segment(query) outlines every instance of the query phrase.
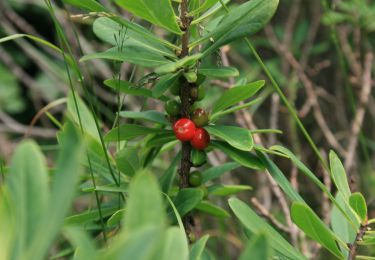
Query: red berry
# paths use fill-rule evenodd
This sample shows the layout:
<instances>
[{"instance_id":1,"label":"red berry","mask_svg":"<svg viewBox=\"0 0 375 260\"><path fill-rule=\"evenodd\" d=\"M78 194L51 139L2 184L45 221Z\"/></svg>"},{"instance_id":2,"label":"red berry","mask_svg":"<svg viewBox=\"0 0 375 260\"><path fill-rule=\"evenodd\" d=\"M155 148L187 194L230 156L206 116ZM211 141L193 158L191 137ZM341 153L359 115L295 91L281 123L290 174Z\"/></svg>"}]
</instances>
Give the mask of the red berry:
<instances>
[{"instance_id":1,"label":"red berry","mask_svg":"<svg viewBox=\"0 0 375 260\"><path fill-rule=\"evenodd\" d=\"M190 141L191 145L197 150L203 150L208 146L210 141L210 137L208 133L205 129L201 128L197 128L193 137Z\"/></svg>"},{"instance_id":2,"label":"red berry","mask_svg":"<svg viewBox=\"0 0 375 260\"><path fill-rule=\"evenodd\" d=\"M182 142L191 140L195 134L196 128L194 122L187 118L182 118L175 122L175 123L173 127L173 130L178 140L182 141Z\"/></svg>"}]
</instances>

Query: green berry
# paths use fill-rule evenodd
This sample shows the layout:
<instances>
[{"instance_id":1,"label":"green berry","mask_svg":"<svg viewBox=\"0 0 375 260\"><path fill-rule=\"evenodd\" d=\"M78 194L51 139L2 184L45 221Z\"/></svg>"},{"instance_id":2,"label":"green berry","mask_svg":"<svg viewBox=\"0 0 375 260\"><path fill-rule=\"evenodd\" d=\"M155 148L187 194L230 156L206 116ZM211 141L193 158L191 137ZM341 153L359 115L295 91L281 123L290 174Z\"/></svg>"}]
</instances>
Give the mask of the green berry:
<instances>
[{"instance_id":1,"label":"green berry","mask_svg":"<svg viewBox=\"0 0 375 260\"><path fill-rule=\"evenodd\" d=\"M199 167L206 163L207 161L207 155L205 151L192 149L191 156L191 161L194 167Z\"/></svg>"},{"instance_id":2,"label":"green berry","mask_svg":"<svg viewBox=\"0 0 375 260\"><path fill-rule=\"evenodd\" d=\"M203 194L203 199L207 199L209 192L208 194L208 190L206 186L201 186L198 188L202 190L204 195Z\"/></svg>"},{"instance_id":3,"label":"green berry","mask_svg":"<svg viewBox=\"0 0 375 260\"><path fill-rule=\"evenodd\" d=\"M195 83L197 80L197 76L196 72L192 71L191 71L184 73L184 76L186 80L190 83Z\"/></svg>"},{"instance_id":4,"label":"green berry","mask_svg":"<svg viewBox=\"0 0 375 260\"><path fill-rule=\"evenodd\" d=\"M190 173L189 178L189 184L194 187L197 187L201 185L203 178L202 173L198 171L194 171Z\"/></svg>"},{"instance_id":5,"label":"green berry","mask_svg":"<svg viewBox=\"0 0 375 260\"><path fill-rule=\"evenodd\" d=\"M192 114L191 118L193 122L194 122L197 127L202 127L208 124L209 120L209 117L207 113L204 109L200 108L196 108Z\"/></svg>"},{"instance_id":6,"label":"green berry","mask_svg":"<svg viewBox=\"0 0 375 260\"><path fill-rule=\"evenodd\" d=\"M179 114L181 110L181 104L178 102L174 100L168 100L165 104L165 109L167 113L171 116L175 116L179 115Z\"/></svg>"}]
</instances>

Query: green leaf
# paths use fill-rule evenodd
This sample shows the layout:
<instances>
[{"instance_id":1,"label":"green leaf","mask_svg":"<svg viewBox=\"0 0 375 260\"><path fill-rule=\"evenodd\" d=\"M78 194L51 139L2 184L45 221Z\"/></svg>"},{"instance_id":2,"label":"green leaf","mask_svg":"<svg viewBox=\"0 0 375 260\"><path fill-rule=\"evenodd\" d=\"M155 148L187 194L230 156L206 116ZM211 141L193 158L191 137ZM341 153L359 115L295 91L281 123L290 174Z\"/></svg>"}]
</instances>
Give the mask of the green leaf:
<instances>
[{"instance_id":1,"label":"green leaf","mask_svg":"<svg viewBox=\"0 0 375 260\"><path fill-rule=\"evenodd\" d=\"M202 12L216 4L219 0L206 0L204 3L194 10L189 13L190 16L194 16Z\"/></svg>"},{"instance_id":2,"label":"green leaf","mask_svg":"<svg viewBox=\"0 0 375 260\"><path fill-rule=\"evenodd\" d=\"M226 218L230 216L228 212L220 207L217 206L208 201L201 201L195 208L200 211L216 217L222 218Z\"/></svg>"},{"instance_id":3,"label":"green leaf","mask_svg":"<svg viewBox=\"0 0 375 260\"><path fill-rule=\"evenodd\" d=\"M239 260L258 259L262 259L266 260L268 259L272 259L272 250L269 239L264 233L259 233L250 240L247 245L245 249L242 253L239 259Z\"/></svg>"},{"instance_id":4,"label":"green leaf","mask_svg":"<svg viewBox=\"0 0 375 260\"><path fill-rule=\"evenodd\" d=\"M81 159L83 155L83 146L77 131L71 123L67 123L63 129L59 145L61 147L58 158L52 186L52 191L48 201L48 214L41 215L40 212L38 213L41 224L34 235L34 238L31 242L30 250L25 255L23 259L42 259L45 255L52 244L59 231L70 208L74 195L81 171Z\"/></svg>"},{"instance_id":5,"label":"green leaf","mask_svg":"<svg viewBox=\"0 0 375 260\"><path fill-rule=\"evenodd\" d=\"M18 146L12 159L11 166L7 180L7 186L9 189L9 195L12 202L17 205L14 209L15 220L17 231L15 245L19 252L25 252L31 246L32 242L35 238L35 234L43 223L41 217L47 213L49 198L48 177L45 159L39 148L35 142L28 140L23 142Z\"/></svg>"},{"instance_id":6,"label":"green leaf","mask_svg":"<svg viewBox=\"0 0 375 260\"><path fill-rule=\"evenodd\" d=\"M331 211L331 226L334 233L342 240L346 243L351 243L355 238L357 232L359 228L359 222L358 224L358 228L354 229L350 224L342 213L335 204ZM352 212L349 213L350 209L348 209L348 206L340 192L337 192L335 199L340 206L351 216L353 215L353 222L357 222L356 218ZM339 245L340 249L343 254L346 259L349 253L347 249L341 245Z\"/></svg>"},{"instance_id":7,"label":"green leaf","mask_svg":"<svg viewBox=\"0 0 375 260\"><path fill-rule=\"evenodd\" d=\"M251 188L253 187L246 185L227 185L217 184L219 185L215 185L208 187L208 190L209 194L219 196L226 196L238 193L244 191L253 189Z\"/></svg>"},{"instance_id":8,"label":"green leaf","mask_svg":"<svg viewBox=\"0 0 375 260\"><path fill-rule=\"evenodd\" d=\"M159 259L176 259L187 260L189 257L189 253L188 244L185 232L178 227L171 227L167 230L166 235L166 237L163 242L162 255L163 256Z\"/></svg>"},{"instance_id":9,"label":"green leaf","mask_svg":"<svg viewBox=\"0 0 375 260\"><path fill-rule=\"evenodd\" d=\"M319 243L337 257L343 260L343 256L337 246L336 241L341 241L335 235L323 222L306 204L298 202L293 202L291 210L291 216L294 223L308 236Z\"/></svg>"},{"instance_id":10,"label":"green leaf","mask_svg":"<svg viewBox=\"0 0 375 260\"><path fill-rule=\"evenodd\" d=\"M202 179L202 184L208 182L206 181L212 180L218 178L222 175L233 170L238 168L240 166L238 163L234 162L228 162L230 163L225 163L221 165L214 167L212 167L202 172L203 180Z\"/></svg>"},{"instance_id":11,"label":"green leaf","mask_svg":"<svg viewBox=\"0 0 375 260\"><path fill-rule=\"evenodd\" d=\"M270 244L273 249L284 256L284 258L289 259L295 260L308 259L302 255L291 245L284 239L282 235L260 217L245 203L241 201L236 198L229 199L229 204L231 208L236 216L244 226L247 229L252 233L255 234L266 232L270 240Z\"/></svg>"},{"instance_id":12,"label":"green leaf","mask_svg":"<svg viewBox=\"0 0 375 260\"><path fill-rule=\"evenodd\" d=\"M125 26L118 23L109 18L105 17L101 17L96 19L93 25L93 30L96 35L102 40L116 46L120 45L121 49L126 50L130 47L137 46L153 53L172 58L176 58L176 55L171 50L167 48L161 43L149 38L147 38L140 34L132 30L128 30Z\"/></svg>"},{"instance_id":13,"label":"green leaf","mask_svg":"<svg viewBox=\"0 0 375 260\"><path fill-rule=\"evenodd\" d=\"M140 119L153 122L158 123L163 125L170 124L166 119L165 114L154 110L149 110L147 111L139 111L141 112L133 111L121 111L119 115L122 117L127 118L136 119Z\"/></svg>"},{"instance_id":14,"label":"green leaf","mask_svg":"<svg viewBox=\"0 0 375 260\"><path fill-rule=\"evenodd\" d=\"M293 188L289 181L273 161L269 159L269 158L265 153L258 151L257 152L258 157L271 175L281 188L292 201L295 201L304 202L304 201L297 191Z\"/></svg>"},{"instance_id":15,"label":"green leaf","mask_svg":"<svg viewBox=\"0 0 375 260\"><path fill-rule=\"evenodd\" d=\"M197 206L197 205L202 199L204 195L202 190L201 190L197 188L186 188L181 190L180 190L177 195L173 200L173 202L179 213L181 217L185 215Z\"/></svg>"},{"instance_id":16,"label":"green leaf","mask_svg":"<svg viewBox=\"0 0 375 260\"><path fill-rule=\"evenodd\" d=\"M168 143L176 140L176 138L173 132L174 131L165 131L164 133L158 134L155 135L148 140L147 139L146 147L155 147L162 146Z\"/></svg>"},{"instance_id":17,"label":"green leaf","mask_svg":"<svg viewBox=\"0 0 375 260\"><path fill-rule=\"evenodd\" d=\"M94 53L88 54L83 56L80 60L82 62L94 59L106 59L110 60L117 61L127 62L143 66L144 67L157 67L168 63L169 61L161 55L157 54L142 48L138 46L129 46L124 51L119 51L117 47L112 48L104 52Z\"/></svg>"},{"instance_id":18,"label":"green leaf","mask_svg":"<svg viewBox=\"0 0 375 260\"><path fill-rule=\"evenodd\" d=\"M234 87L226 91L215 104L212 110L212 114L216 113L225 109L239 102L247 99L253 96L254 95L264 86L265 82L264 80L260 80L262 81L257 81L252 83L246 84L248 85Z\"/></svg>"},{"instance_id":19,"label":"green leaf","mask_svg":"<svg viewBox=\"0 0 375 260\"><path fill-rule=\"evenodd\" d=\"M82 100L77 93L70 92L68 95L67 102L67 108L71 119L72 119L76 126L80 127L81 126L80 122L81 120L83 131L84 129L85 134L89 134L94 140L100 142L100 138L95 122L95 120L92 114L85 104Z\"/></svg>"},{"instance_id":20,"label":"green leaf","mask_svg":"<svg viewBox=\"0 0 375 260\"><path fill-rule=\"evenodd\" d=\"M95 189L94 186L86 187L82 188L82 192L91 192L95 191L106 192L117 193L121 193L128 192L128 184L126 183L120 183L120 186L117 186L119 185L112 183L114 184L101 185L97 185Z\"/></svg>"},{"instance_id":21,"label":"green leaf","mask_svg":"<svg viewBox=\"0 0 375 260\"><path fill-rule=\"evenodd\" d=\"M98 253L95 246L94 242L91 238L82 227L65 227L63 231L64 236L65 236L74 247L75 248L74 259L78 260L91 259L95 259Z\"/></svg>"},{"instance_id":22,"label":"green leaf","mask_svg":"<svg viewBox=\"0 0 375 260\"><path fill-rule=\"evenodd\" d=\"M232 159L240 164L245 167L257 170L261 170L265 168L262 162L254 155L249 152L242 151L235 148L231 146L224 142L218 141L211 141L211 146L218 149L222 151Z\"/></svg>"},{"instance_id":23,"label":"green leaf","mask_svg":"<svg viewBox=\"0 0 375 260\"><path fill-rule=\"evenodd\" d=\"M176 175L177 170L177 166L179 162L181 159L181 152L179 152L175 157L167 169L161 177L160 177L159 181L161 188L164 193L168 194L170 190Z\"/></svg>"},{"instance_id":24,"label":"green leaf","mask_svg":"<svg viewBox=\"0 0 375 260\"><path fill-rule=\"evenodd\" d=\"M128 176L133 176L137 173L140 168L140 161L138 155L138 148L129 146L127 146L121 150L117 153L115 158L117 167L119 170Z\"/></svg>"},{"instance_id":25,"label":"green leaf","mask_svg":"<svg viewBox=\"0 0 375 260\"><path fill-rule=\"evenodd\" d=\"M367 217L367 207L365 199L361 193L360 192L356 192L352 194L351 194L349 198L349 203L351 207L357 214L360 218L362 222L362 223L366 223Z\"/></svg>"},{"instance_id":26,"label":"green leaf","mask_svg":"<svg viewBox=\"0 0 375 260\"><path fill-rule=\"evenodd\" d=\"M235 148L236 148L243 151L251 151L253 147L253 139L249 130L242 128L233 126L215 125L211 125L213 126L209 126L203 127L212 135L218 137L222 139Z\"/></svg>"},{"instance_id":27,"label":"green leaf","mask_svg":"<svg viewBox=\"0 0 375 260\"><path fill-rule=\"evenodd\" d=\"M148 98L155 98L151 90L141 87L139 87L132 85L132 83L122 80L110 79L104 81L104 84L109 87L115 90L115 91L119 91L123 93L132 95L145 97ZM165 96L161 96L157 99L159 99L163 101L169 100Z\"/></svg>"},{"instance_id":28,"label":"green leaf","mask_svg":"<svg viewBox=\"0 0 375 260\"><path fill-rule=\"evenodd\" d=\"M169 74L162 76L154 87L152 91L154 97L158 98L159 97L166 91L174 85L177 84L180 77L180 73L175 73L177 74Z\"/></svg>"},{"instance_id":29,"label":"green leaf","mask_svg":"<svg viewBox=\"0 0 375 260\"><path fill-rule=\"evenodd\" d=\"M218 78L222 78L235 77L239 76L239 71L234 67L214 67L210 68L200 68L198 69L198 73L204 75L208 77Z\"/></svg>"},{"instance_id":30,"label":"green leaf","mask_svg":"<svg viewBox=\"0 0 375 260\"><path fill-rule=\"evenodd\" d=\"M114 128L107 133L104 138L104 140L108 142L112 142L122 140L128 140L144 135L163 132L165 130L158 128L149 128L144 126L132 124L127 124L119 127Z\"/></svg>"},{"instance_id":31,"label":"green leaf","mask_svg":"<svg viewBox=\"0 0 375 260\"><path fill-rule=\"evenodd\" d=\"M66 225L83 225L87 223L99 220L100 218L99 210L95 209L96 210L91 210L87 212L74 215L65 218L64 223ZM112 215L119 208L102 208L102 216L105 217Z\"/></svg>"},{"instance_id":32,"label":"green leaf","mask_svg":"<svg viewBox=\"0 0 375 260\"><path fill-rule=\"evenodd\" d=\"M149 260L158 259L157 256L160 255L160 244L163 240L165 233L164 228L160 227L160 223L154 222L153 224L137 227L137 229L131 232L127 233L123 232L122 236L118 236L113 240L111 242L111 246L106 250L102 250L100 254L95 258L100 259L136 259Z\"/></svg>"},{"instance_id":33,"label":"green leaf","mask_svg":"<svg viewBox=\"0 0 375 260\"><path fill-rule=\"evenodd\" d=\"M164 226L166 218L160 189L154 176L146 172L142 172L135 176L130 184L129 191L129 197L127 201L127 208L126 206L127 213L124 219L124 228L125 232L133 232L149 225L154 225L156 224L160 227Z\"/></svg>"},{"instance_id":34,"label":"green leaf","mask_svg":"<svg viewBox=\"0 0 375 260\"><path fill-rule=\"evenodd\" d=\"M330 151L329 158L330 158L330 162L331 174L333 181L338 189L344 197L347 202L351 193L348 182L346 173L344 168L340 160L334 151Z\"/></svg>"},{"instance_id":35,"label":"green leaf","mask_svg":"<svg viewBox=\"0 0 375 260\"><path fill-rule=\"evenodd\" d=\"M202 56L202 54L201 53L197 53L189 56L187 56L177 61L171 62L170 62L155 69L154 72L160 75L176 72L178 70L186 68L191 66L195 64Z\"/></svg>"},{"instance_id":36,"label":"green leaf","mask_svg":"<svg viewBox=\"0 0 375 260\"><path fill-rule=\"evenodd\" d=\"M107 226L112 227L118 225L124 217L124 214L126 210L124 209L119 209L121 210L117 210L107 221Z\"/></svg>"},{"instance_id":37,"label":"green leaf","mask_svg":"<svg viewBox=\"0 0 375 260\"><path fill-rule=\"evenodd\" d=\"M209 235L203 235L199 240L194 243L191 247L190 253L189 260L200 260L202 259L202 255L205 248L207 242L209 238Z\"/></svg>"},{"instance_id":38,"label":"green leaf","mask_svg":"<svg viewBox=\"0 0 375 260\"><path fill-rule=\"evenodd\" d=\"M94 12L105 12L106 10L100 3L94 0L63 0L64 3L72 5L77 7L80 8Z\"/></svg>"},{"instance_id":39,"label":"green leaf","mask_svg":"<svg viewBox=\"0 0 375 260\"><path fill-rule=\"evenodd\" d=\"M223 0L217 3L204 13L194 20L193 20L191 24L194 25L198 24L199 23L204 20L213 15L222 9L223 7L222 3L226 4L230 2L230 0Z\"/></svg>"},{"instance_id":40,"label":"green leaf","mask_svg":"<svg viewBox=\"0 0 375 260\"><path fill-rule=\"evenodd\" d=\"M183 34L179 27L176 20L174 11L170 0L161 0L157 1L151 0L116 0L117 4L129 11L135 15L144 19L156 25L158 25L178 35Z\"/></svg>"},{"instance_id":41,"label":"green leaf","mask_svg":"<svg viewBox=\"0 0 375 260\"><path fill-rule=\"evenodd\" d=\"M197 41L190 45L195 46L199 43L208 39L213 39L213 43L209 44L204 51L204 56L212 52L222 46L238 39L252 35L264 27L274 14L280 0L270 0L266 1L262 0L251 0L232 9L226 14L213 31L210 32Z\"/></svg>"}]
</instances>

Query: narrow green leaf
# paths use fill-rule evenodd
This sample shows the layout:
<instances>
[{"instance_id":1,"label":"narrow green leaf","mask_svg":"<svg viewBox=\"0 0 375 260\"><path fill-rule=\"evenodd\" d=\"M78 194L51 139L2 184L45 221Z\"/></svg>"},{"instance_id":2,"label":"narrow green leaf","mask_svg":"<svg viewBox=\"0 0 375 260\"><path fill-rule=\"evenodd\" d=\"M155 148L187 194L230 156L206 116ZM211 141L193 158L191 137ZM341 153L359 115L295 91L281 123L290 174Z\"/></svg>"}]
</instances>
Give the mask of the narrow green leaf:
<instances>
[{"instance_id":1,"label":"narrow green leaf","mask_svg":"<svg viewBox=\"0 0 375 260\"><path fill-rule=\"evenodd\" d=\"M72 5L77 7L80 8L94 12L105 12L106 10L100 3L94 0L63 0L64 3Z\"/></svg>"},{"instance_id":2,"label":"narrow green leaf","mask_svg":"<svg viewBox=\"0 0 375 260\"><path fill-rule=\"evenodd\" d=\"M212 180L218 178L222 175L233 170L238 168L240 165L236 162L228 162L230 163L225 163L221 165L214 167L212 167L202 172L202 174L203 178L202 183L206 183L207 181Z\"/></svg>"},{"instance_id":3,"label":"narrow green leaf","mask_svg":"<svg viewBox=\"0 0 375 260\"><path fill-rule=\"evenodd\" d=\"M209 235L206 235L202 237L192 245L190 252L189 260L200 260L202 259L202 255L205 248L207 242L209 238Z\"/></svg>"},{"instance_id":4,"label":"narrow green leaf","mask_svg":"<svg viewBox=\"0 0 375 260\"><path fill-rule=\"evenodd\" d=\"M267 170L272 176L281 188L292 201L294 201L305 202L302 198L298 193L292 186L289 181L273 161L269 159L269 158L265 153L257 151L257 153L258 157L266 168Z\"/></svg>"},{"instance_id":5,"label":"narrow green leaf","mask_svg":"<svg viewBox=\"0 0 375 260\"><path fill-rule=\"evenodd\" d=\"M154 176L146 172L142 172L135 176L130 184L129 191L129 198L127 201L127 208L126 206L127 213L124 219L124 230L128 232L133 232L142 228L148 225L157 225L161 228L165 223L166 217L165 215L161 192L157 182Z\"/></svg>"},{"instance_id":6,"label":"narrow green leaf","mask_svg":"<svg viewBox=\"0 0 375 260\"><path fill-rule=\"evenodd\" d=\"M237 86L230 89L225 92L215 104L212 110L213 114L223 110L239 102L247 99L253 96L254 95L264 86L265 82L264 80L260 80L262 81L258 81L242 86Z\"/></svg>"},{"instance_id":7,"label":"narrow green leaf","mask_svg":"<svg viewBox=\"0 0 375 260\"><path fill-rule=\"evenodd\" d=\"M104 140L108 142L112 142L120 140L129 140L135 138L139 136L156 133L160 133L165 130L158 128L149 128L144 126L131 124L127 124L119 127L119 129L116 127L111 130L105 135Z\"/></svg>"},{"instance_id":8,"label":"narrow green leaf","mask_svg":"<svg viewBox=\"0 0 375 260\"><path fill-rule=\"evenodd\" d=\"M180 77L180 73L175 73L177 74L169 74L162 76L152 90L153 96L157 98L161 96L166 91L174 85L177 84Z\"/></svg>"},{"instance_id":9,"label":"narrow green leaf","mask_svg":"<svg viewBox=\"0 0 375 260\"><path fill-rule=\"evenodd\" d=\"M158 123L163 125L170 124L167 120L164 113L159 112L154 110L150 110L146 111L139 111L141 112L133 111L121 111L119 115L122 117L127 118L136 119L140 119L153 122Z\"/></svg>"},{"instance_id":10,"label":"narrow green leaf","mask_svg":"<svg viewBox=\"0 0 375 260\"><path fill-rule=\"evenodd\" d=\"M49 197L48 178L45 159L39 148L35 142L28 140L23 142L18 146L12 159L9 175L7 179L7 186L9 190L9 195L12 202L17 205L14 209L15 222L17 225L17 231L15 245L16 251L21 252L25 252L30 246L35 238L35 234L41 226L43 220L39 217L47 213Z\"/></svg>"},{"instance_id":11,"label":"narrow green leaf","mask_svg":"<svg viewBox=\"0 0 375 260\"><path fill-rule=\"evenodd\" d=\"M234 67L214 67L210 68L200 68L198 69L198 73L204 75L208 77L218 78L222 78L235 77L239 76L239 71Z\"/></svg>"},{"instance_id":12,"label":"narrow green leaf","mask_svg":"<svg viewBox=\"0 0 375 260\"><path fill-rule=\"evenodd\" d=\"M215 14L220 11L223 7L223 6L222 3L224 3L225 4L229 3L231 1L229 0L222 0L222 2L219 2L217 3L204 13L194 20L193 20L191 24L194 25L195 25L201 22L211 16Z\"/></svg>"},{"instance_id":13,"label":"narrow green leaf","mask_svg":"<svg viewBox=\"0 0 375 260\"><path fill-rule=\"evenodd\" d=\"M254 155L249 152L242 151L235 148L231 146L224 142L216 141L211 141L211 146L218 149L222 151L232 159L240 164L245 167L253 169L260 170L264 169L264 166L262 162Z\"/></svg>"},{"instance_id":14,"label":"narrow green leaf","mask_svg":"<svg viewBox=\"0 0 375 260\"><path fill-rule=\"evenodd\" d=\"M350 243L354 240L359 229L359 222L358 224L358 228L356 229L353 228L339 209L335 204L332 208L330 217L331 221L331 226L333 231L340 239L346 243ZM353 222L357 222L356 217L352 213L348 207L348 206L340 192L337 192L335 198L338 204L351 216L353 215ZM348 258L349 253L347 249L341 245L339 245L341 251L345 258Z\"/></svg>"},{"instance_id":15,"label":"narrow green leaf","mask_svg":"<svg viewBox=\"0 0 375 260\"><path fill-rule=\"evenodd\" d=\"M52 186L52 191L48 201L48 214L40 215L40 212L38 213L41 223L35 233L29 249L22 258L24 259L43 259L49 248L53 244L54 240L58 233L70 208L76 190L76 186L81 170L81 159L83 155L83 146L77 131L71 123L67 123L64 127L61 135L60 144L61 149L58 158Z\"/></svg>"},{"instance_id":16,"label":"narrow green leaf","mask_svg":"<svg viewBox=\"0 0 375 260\"><path fill-rule=\"evenodd\" d=\"M231 195L244 191L251 190L252 188L251 186L245 185L227 185L217 184L219 185L215 185L208 187L208 190L209 194L219 196L227 196Z\"/></svg>"},{"instance_id":17,"label":"narrow green leaf","mask_svg":"<svg viewBox=\"0 0 375 260\"><path fill-rule=\"evenodd\" d=\"M197 53L189 56L187 56L177 61L171 62L168 63L159 67L154 70L156 74L162 75L175 72L180 69L187 68L195 64L202 56L202 54L201 53Z\"/></svg>"},{"instance_id":18,"label":"narrow green leaf","mask_svg":"<svg viewBox=\"0 0 375 260\"><path fill-rule=\"evenodd\" d=\"M346 173L344 168L340 160L334 151L330 151L329 158L330 158L330 162L331 174L333 181L338 189L344 197L347 202L351 193L348 182Z\"/></svg>"},{"instance_id":19,"label":"narrow green leaf","mask_svg":"<svg viewBox=\"0 0 375 260\"><path fill-rule=\"evenodd\" d=\"M194 16L210 8L218 2L220 0L206 0L204 3L194 10L189 13L190 16Z\"/></svg>"},{"instance_id":20,"label":"narrow green leaf","mask_svg":"<svg viewBox=\"0 0 375 260\"><path fill-rule=\"evenodd\" d=\"M203 196L204 195L202 190L195 188L186 188L181 190L180 190L177 195L173 200L173 202L179 213L181 217L185 215L197 206L198 203L202 200Z\"/></svg>"},{"instance_id":21,"label":"narrow green leaf","mask_svg":"<svg viewBox=\"0 0 375 260\"><path fill-rule=\"evenodd\" d=\"M140 168L140 161L138 155L139 148L128 146L127 146L121 150L117 153L115 157L117 168L122 172L128 176L133 176L137 173Z\"/></svg>"},{"instance_id":22,"label":"narrow green leaf","mask_svg":"<svg viewBox=\"0 0 375 260\"><path fill-rule=\"evenodd\" d=\"M286 259L299 260L303 259L306 260L307 258L305 257L292 246L289 242L284 239L282 235L260 217L245 203L236 198L230 198L229 201L229 205L232 210L236 216L244 226L247 229L252 233L255 234L266 232L270 240L270 244L274 250L278 252L283 255Z\"/></svg>"},{"instance_id":23,"label":"narrow green leaf","mask_svg":"<svg viewBox=\"0 0 375 260\"><path fill-rule=\"evenodd\" d=\"M64 221L65 226L66 225L83 225L87 223L99 220L100 216L99 214L99 210L95 209L96 210L90 210L87 212L82 213L66 217ZM105 217L112 215L117 209L118 208L102 208L102 216Z\"/></svg>"},{"instance_id":24,"label":"narrow green leaf","mask_svg":"<svg viewBox=\"0 0 375 260\"><path fill-rule=\"evenodd\" d=\"M238 39L255 34L258 31L271 19L275 12L279 2L279 0L270 0L266 1L260 0L253 0L244 3L230 10L223 18L215 29L191 45L195 46L198 42L199 43L208 39L213 39L213 42L207 46L203 54L206 55L212 52L221 46L222 46Z\"/></svg>"},{"instance_id":25,"label":"narrow green leaf","mask_svg":"<svg viewBox=\"0 0 375 260\"><path fill-rule=\"evenodd\" d=\"M233 126L215 125L211 125L213 126L209 126L203 127L212 135L218 137L222 139L235 148L236 148L243 151L251 151L253 147L253 139L249 130L242 128Z\"/></svg>"},{"instance_id":26,"label":"narrow green leaf","mask_svg":"<svg viewBox=\"0 0 375 260\"><path fill-rule=\"evenodd\" d=\"M158 25L178 35L183 34L179 27L176 20L174 11L171 4L171 0L161 0L157 1L151 0L116 0L117 4L129 11L135 15L144 19L156 25Z\"/></svg>"},{"instance_id":27,"label":"narrow green leaf","mask_svg":"<svg viewBox=\"0 0 375 260\"><path fill-rule=\"evenodd\" d=\"M98 252L97 251L94 242L84 229L80 227L66 227L62 230L64 235L74 247L75 249L74 259L76 260L95 259Z\"/></svg>"},{"instance_id":28,"label":"narrow green leaf","mask_svg":"<svg viewBox=\"0 0 375 260\"><path fill-rule=\"evenodd\" d=\"M351 207L357 214L363 223L365 223L367 219L367 207L365 199L361 193L360 192L356 192L352 194L351 194L349 198L349 203Z\"/></svg>"},{"instance_id":29,"label":"narrow green leaf","mask_svg":"<svg viewBox=\"0 0 375 260\"><path fill-rule=\"evenodd\" d=\"M189 258L189 254L188 243L187 241L185 232L178 227L169 227L166 233L166 237L163 242L162 255L163 256L159 259L177 259L186 260Z\"/></svg>"},{"instance_id":30,"label":"narrow green leaf","mask_svg":"<svg viewBox=\"0 0 375 260\"><path fill-rule=\"evenodd\" d=\"M0 43L6 42L11 40L15 40L19 38L28 38L38 43L40 43L54 50L59 53L63 53L61 49L55 45L43 39L32 35L24 34L15 34L0 38Z\"/></svg>"},{"instance_id":31,"label":"narrow green leaf","mask_svg":"<svg viewBox=\"0 0 375 260\"><path fill-rule=\"evenodd\" d=\"M177 165L181 159L181 152L179 152L175 157L167 169L164 173L159 179L159 181L161 188L164 193L168 194L170 190L176 175L177 169Z\"/></svg>"},{"instance_id":32,"label":"narrow green leaf","mask_svg":"<svg viewBox=\"0 0 375 260\"><path fill-rule=\"evenodd\" d=\"M171 57L172 58L176 58L176 54L159 42L149 38L143 36L133 30L128 30L125 26L120 24L109 18L105 17L100 17L95 20L93 26L93 30L96 35L102 40L111 44L115 46L119 45L119 41L121 41L122 49L126 51L130 45L131 49L133 45L134 46L138 46L147 50L163 56Z\"/></svg>"},{"instance_id":33,"label":"narrow green leaf","mask_svg":"<svg viewBox=\"0 0 375 260\"><path fill-rule=\"evenodd\" d=\"M211 203L211 202L205 200L200 202L199 202L197 206L195 208L200 211L216 217L222 218L226 218L230 216L228 212L222 208Z\"/></svg>"},{"instance_id":34,"label":"narrow green leaf","mask_svg":"<svg viewBox=\"0 0 375 260\"><path fill-rule=\"evenodd\" d=\"M123 209L119 209L121 210L117 210L107 221L107 225L110 227L112 227L118 225L124 217L125 211L127 210Z\"/></svg>"},{"instance_id":35,"label":"narrow green leaf","mask_svg":"<svg viewBox=\"0 0 375 260\"><path fill-rule=\"evenodd\" d=\"M291 210L291 216L294 223L308 236L319 243L337 257L343 260L343 256L337 246L336 241L340 241L335 235L306 204L298 202L293 202Z\"/></svg>"},{"instance_id":36,"label":"narrow green leaf","mask_svg":"<svg viewBox=\"0 0 375 260\"><path fill-rule=\"evenodd\" d=\"M115 79L104 80L104 84L109 87L116 91L119 91L123 93L131 95L140 96L148 98L155 98L151 90L141 87L134 86L133 84L127 81L121 80L119 81ZM168 98L164 96L159 96L161 97L156 98L164 101L168 100Z\"/></svg>"},{"instance_id":37,"label":"narrow green leaf","mask_svg":"<svg viewBox=\"0 0 375 260\"><path fill-rule=\"evenodd\" d=\"M157 67L166 64L168 64L168 60L162 56L152 52L146 50L138 46L128 46L126 50L119 51L117 47L112 48L104 52L94 53L84 55L80 60L82 62L94 59L106 59L110 60L117 61L127 62L143 66L144 67Z\"/></svg>"},{"instance_id":38,"label":"narrow green leaf","mask_svg":"<svg viewBox=\"0 0 375 260\"><path fill-rule=\"evenodd\" d=\"M155 135L148 140L146 144L146 147L153 147L162 146L166 144L176 140L176 138L173 132L174 131L165 131L164 133L158 134Z\"/></svg>"},{"instance_id":39,"label":"narrow green leaf","mask_svg":"<svg viewBox=\"0 0 375 260\"><path fill-rule=\"evenodd\" d=\"M272 247L271 247L269 239L266 234L262 233L259 233L250 240L247 245L245 249L242 253L239 259L239 260L258 259L262 259L266 260L268 259L272 259Z\"/></svg>"},{"instance_id":40,"label":"narrow green leaf","mask_svg":"<svg viewBox=\"0 0 375 260\"><path fill-rule=\"evenodd\" d=\"M120 186L117 186L119 185L112 183L114 184L101 185L97 185L95 189L94 186L86 187L82 188L82 192L90 192L97 191L104 192L117 193L121 193L128 192L128 183L120 183Z\"/></svg>"}]
</instances>

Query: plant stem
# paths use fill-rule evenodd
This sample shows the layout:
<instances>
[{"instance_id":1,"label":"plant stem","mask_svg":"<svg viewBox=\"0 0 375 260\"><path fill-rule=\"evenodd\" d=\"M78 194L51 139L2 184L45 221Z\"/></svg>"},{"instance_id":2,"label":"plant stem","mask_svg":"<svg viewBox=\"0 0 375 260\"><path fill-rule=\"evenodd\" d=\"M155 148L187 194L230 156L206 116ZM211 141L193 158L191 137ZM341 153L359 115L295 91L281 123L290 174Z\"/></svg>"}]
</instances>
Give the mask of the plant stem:
<instances>
[{"instance_id":1,"label":"plant stem","mask_svg":"<svg viewBox=\"0 0 375 260\"><path fill-rule=\"evenodd\" d=\"M357 250L358 244L357 242L362 240L364 235L367 230L367 225L361 225L359 230L353 243L349 245L349 253L348 260L354 260L356 257Z\"/></svg>"},{"instance_id":2,"label":"plant stem","mask_svg":"<svg viewBox=\"0 0 375 260\"><path fill-rule=\"evenodd\" d=\"M180 6L180 13L181 27L183 34L181 37L181 53L178 58L183 58L189 55L189 50L188 46L189 42L189 28L191 21L187 15L188 11L188 0L182 0ZM189 187L189 183L188 181L190 170L191 165L190 160L191 146L189 142L183 142L182 145L181 160L179 172L180 176L180 189ZM185 118L189 118L190 104L189 98L190 94L190 85L184 77L181 80L180 94L181 104L181 116ZM191 233L190 232L189 225L190 219L187 215L183 220L184 226L187 234Z\"/></svg>"}]
</instances>

